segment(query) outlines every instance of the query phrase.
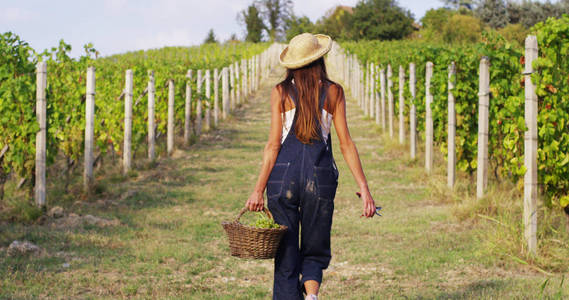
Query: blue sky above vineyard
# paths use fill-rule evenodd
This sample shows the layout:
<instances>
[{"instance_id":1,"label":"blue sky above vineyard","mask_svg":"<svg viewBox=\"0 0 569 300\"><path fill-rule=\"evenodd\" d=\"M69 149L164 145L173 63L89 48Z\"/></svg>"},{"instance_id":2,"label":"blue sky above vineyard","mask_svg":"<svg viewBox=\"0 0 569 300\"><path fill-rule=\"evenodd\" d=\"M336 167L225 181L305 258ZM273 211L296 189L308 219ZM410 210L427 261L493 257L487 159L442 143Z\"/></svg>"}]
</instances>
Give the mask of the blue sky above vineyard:
<instances>
[{"instance_id":1,"label":"blue sky above vineyard","mask_svg":"<svg viewBox=\"0 0 569 300\"><path fill-rule=\"evenodd\" d=\"M73 47L72 56L80 56L84 44L92 42L97 50L106 55L133 50L154 48L173 45L196 45L203 41L208 30L213 28L219 40L226 40L234 32L241 38L244 32L236 17L237 13L249 5L253 0L163 0L159 1L143 0L105 0L93 1L71 0L54 0L50 1L36 0L0 0L0 32L13 31L39 51L57 45L62 38ZM353 6L358 0L294 0L294 10L297 15L307 15L313 22L323 15L326 10L338 4ZM411 10L416 19L420 19L429 8L442 6L441 2L436 0L399 0L400 5Z\"/></svg>"}]
</instances>

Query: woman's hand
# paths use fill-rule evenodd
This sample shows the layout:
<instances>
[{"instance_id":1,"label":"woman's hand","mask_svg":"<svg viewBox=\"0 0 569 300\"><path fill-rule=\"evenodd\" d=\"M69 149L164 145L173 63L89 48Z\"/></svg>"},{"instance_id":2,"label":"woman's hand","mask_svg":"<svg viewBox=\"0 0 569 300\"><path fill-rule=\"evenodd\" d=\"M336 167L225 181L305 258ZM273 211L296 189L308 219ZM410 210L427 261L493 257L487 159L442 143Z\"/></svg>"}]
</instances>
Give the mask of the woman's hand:
<instances>
[{"instance_id":1,"label":"woman's hand","mask_svg":"<svg viewBox=\"0 0 569 300\"><path fill-rule=\"evenodd\" d=\"M366 216L364 217L370 218L374 217L376 210L376 208L374 200L371 195L368 189L362 189L361 192L357 192L356 194L363 200L363 214L360 216Z\"/></svg>"},{"instance_id":2,"label":"woman's hand","mask_svg":"<svg viewBox=\"0 0 569 300\"><path fill-rule=\"evenodd\" d=\"M247 201L245 206L251 211L262 211L264 206L264 201L263 194L262 192L254 191L249 197Z\"/></svg>"}]
</instances>

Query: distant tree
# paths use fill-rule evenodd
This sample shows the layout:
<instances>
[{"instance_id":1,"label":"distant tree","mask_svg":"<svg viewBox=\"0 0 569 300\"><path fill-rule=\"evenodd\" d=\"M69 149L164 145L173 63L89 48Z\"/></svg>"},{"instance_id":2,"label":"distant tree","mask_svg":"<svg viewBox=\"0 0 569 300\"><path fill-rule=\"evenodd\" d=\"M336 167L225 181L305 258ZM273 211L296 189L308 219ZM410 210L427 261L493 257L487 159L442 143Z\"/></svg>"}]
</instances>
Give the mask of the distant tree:
<instances>
[{"instance_id":1,"label":"distant tree","mask_svg":"<svg viewBox=\"0 0 569 300\"><path fill-rule=\"evenodd\" d=\"M289 41L295 36L302 33L308 32L313 33L315 28L314 24L310 20L307 16L299 17L292 15L286 20L286 32L285 36L287 41Z\"/></svg>"},{"instance_id":2,"label":"distant tree","mask_svg":"<svg viewBox=\"0 0 569 300\"><path fill-rule=\"evenodd\" d=\"M400 39L409 35L413 30L413 17L410 11L399 6L395 0L361 0L353 10L351 29L354 39L376 39L385 40Z\"/></svg>"},{"instance_id":3,"label":"distant tree","mask_svg":"<svg viewBox=\"0 0 569 300\"><path fill-rule=\"evenodd\" d=\"M506 26L509 22L508 12L506 8L506 4L505 0L481 0L477 7L475 11L475 15L480 18L483 22L487 24L493 28L502 28Z\"/></svg>"},{"instance_id":4,"label":"distant tree","mask_svg":"<svg viewBox=\"0 0 569 300\"><path fill-rule=\"evenodd\" d=\"M293 4L292 0L258 0L257 4L263 16L266 26L265 28L269 37L270 41L281 40L285 36L287 21L292 15L292 10Z\"/></svg>"},{"instance_id":5,"label":"distant tree","mask_svg":"<svg viewBox=\"0 0 569 300\"><path fill-rule=\"evenodd\" d=\"M238 15L238 21L244 24L246 29L246 34L245 41L252 42L256 43L262 41L262 35L263 31L266 27L262 19L261 18L259 10L255 4L251 4L245 10L241 11Z\"/></svg>"},{"instance_id":6,"label":"distant tree","mask_svg":"<svg viewBox=\"0 0 569 300\"><path fill-rule=\"evenodd\" d=\"M475 17L467 15L457 14L453 14L445 24L442 31L442 37L445 42L450 43L473 43L479 41L483 28L481 20Z\"/></svg>"},{"instance_id":7,"label":"distant tree","mask_svg":"<svg viewBox=\"0 0 569 300\"><path fill-rule=\"evenodd\" d=\"M547 2L543 3L534 1L524 0L521 2L511 1L507 1L506 8L510 23L515 24L522 24L525 28L529 28L537 23L545 20L550 17L560 18L565 12L565 14L569 13L569 0L563 0L555 3Z\"/></svg>"},{"instance_id":8,"label":"distant tree","mask_svg":"<svg viewBox=\"0 0 569 300\"><path fill-rule=\"evenodd\" d=\"M316 26L316 30L320 33L326 34L330 36L334 39L346 40L351 38L351 31L350 33L353 11L351 7L343 6L339 5L328 10L322 18L317 21Z\"/></svg>"},{"instance_id":9,"label":"distant tree","mask_svg":"<svg viewBox=\"0 0 569 300\"><path fill-rule=\"evenodd\" d=\"M507 26L497 31L505 38L505 39L509 41L518 43L518 45L524 45L524 41L527 35L529 30L524 27L523 25L519 24L508 24Z\"/></svg>"},{"instance_id":10,"label":"distant tree","mask_svg":"<svg viewBox=\"0 0 569 300\"><path fill-rule=\"evenodd\" d=\"M424 16L420 21L424 29L431 29L440 31L448 20L455 12L447 8L440 8L436 9L430 9L426 12Z\"/></svg>"},{"instance_id":11,"label":"distant tree","mask_svg":"<svg viewBox=\"0 0 569 300\"><path fill-rule=\"evenodd\" d=\"M239 41L239 39L236 33L232 33L229 39L231 41Z\"/></svg>"},{"instance_id":12,"label":"distant tree","mask_svg":"<svg viewBox=\"0 0 569 300\"><path fill-rule=\"evenodd\" d=\"M214 31L213 29L210 29L204 41L204 44L211 43L218 43L215 36Z\"/></svg>"}]
</instances>

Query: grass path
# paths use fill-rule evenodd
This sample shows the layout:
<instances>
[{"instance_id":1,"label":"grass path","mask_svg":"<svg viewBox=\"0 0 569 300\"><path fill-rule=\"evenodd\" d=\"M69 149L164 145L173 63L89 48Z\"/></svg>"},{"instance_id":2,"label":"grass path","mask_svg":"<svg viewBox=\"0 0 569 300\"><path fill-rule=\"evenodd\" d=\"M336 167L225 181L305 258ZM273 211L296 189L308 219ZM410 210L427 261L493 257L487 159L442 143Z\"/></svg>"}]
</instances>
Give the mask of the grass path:
<instances>
[{"instance_id":1,"label":"grass path","mask_svg":"<svg viewBox=\"0 0 569 300\"><path fill-rule=\"evenodd\" d=\"M242 260L230 257L226 238L220 223L235 217L252 188L260 166L262 152L268 131L270 87L279 79L273 75L257 93L228 120L188 149L177 150L172 158L161 160L155 168L146 170L139 169L134 177L124 181L101 175L104 192L95 200L68 206L67 212L119 219L122 225L102 228L89 225L74 227L42 225L27 226L10 224L0 225L0 246L6 247L13 239L28 239L46 250L36 258L13 258L0 251L0 298L120 298L267 299L271 296L273 261ZM450 205L430 199L420 162L409 160L407 151L386 139L372 122L364 118L354 101L350 101L347 108L351 133L358 147L372 193L378 204L384 206L384 218L359 219L362 205L355 195L356 185L340 153L336 136L333 132L334 153L340 173L333 223L331 267L325 271L321 299L452 298L533 298L540 295L540 284L547 278L537 273L481 254L475 232L480 229L475 225L456 222L450 212Z\"/></svg>"}]
</instances>

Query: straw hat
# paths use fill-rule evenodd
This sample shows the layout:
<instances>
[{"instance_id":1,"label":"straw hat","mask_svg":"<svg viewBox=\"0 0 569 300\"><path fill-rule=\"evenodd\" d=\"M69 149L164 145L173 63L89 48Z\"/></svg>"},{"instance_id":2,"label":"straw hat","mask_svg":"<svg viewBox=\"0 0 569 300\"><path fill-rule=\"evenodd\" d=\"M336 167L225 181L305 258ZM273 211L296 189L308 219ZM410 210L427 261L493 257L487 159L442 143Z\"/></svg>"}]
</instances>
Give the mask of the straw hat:
<instances>
[{"instance_id":1,"label":"straw hat","mask_svg":"<svg viewBox=\"0 0 569 300\"><path fill-rule=\"evenodd\" d=\"M330 50L332 45L330 36L319 34L302 33L291 39L288 46L281 52L279 59L280 64L285 67L291 69L299 68L312 62L325 55Z\"/></svg>"}]
</instances>

